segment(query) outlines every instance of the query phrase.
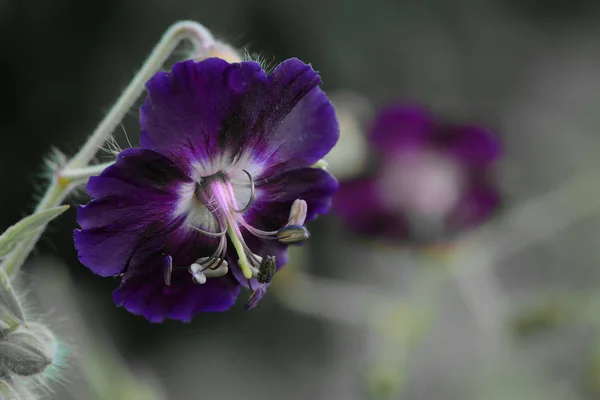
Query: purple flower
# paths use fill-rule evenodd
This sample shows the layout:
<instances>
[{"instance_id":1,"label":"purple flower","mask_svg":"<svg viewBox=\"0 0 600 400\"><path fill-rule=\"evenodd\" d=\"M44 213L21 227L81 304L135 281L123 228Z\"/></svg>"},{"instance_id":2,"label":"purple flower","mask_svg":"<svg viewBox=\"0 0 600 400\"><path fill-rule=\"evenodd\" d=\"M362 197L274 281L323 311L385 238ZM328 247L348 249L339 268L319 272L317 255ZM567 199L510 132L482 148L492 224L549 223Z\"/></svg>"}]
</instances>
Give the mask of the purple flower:
<instances>
[{"instance_id":1,"label":"purple flower","mask_svg":"<svg viewBox=\"0 0 600 400\"><path fill-rule=\"evenodd\" d=\"M170 73L159 72L146 83L148 97L140 111L141 147L121 151L114 165L88 182L87 189L93 201L77 210L81 229L75 231L75 245L82 263L101 276L122 276L121 283L112 295L117 304L156 323L167 317L187 321L200 311L225 311L233 305L242 285L252 290L247 308L253 308L263 295L275 270L287 262L287 244L299 242L308 236L304 223L329 210L332 197L338 182L325 171L311 167L333 147L339 135L334 109L319 87L320 77L311 67L296 59L286 60L268 76L256 62L228 63L215 57L199 62L187 61L175 64Z\"/></svg>"},{"instance_id":2,"label":"purple flower","mask_svg":"<svg viewBox=\"0 0 600 400\"><path fill-rule=\"evenodd\" d=\"M378 166L375 172L369 176L340 183L340 188L334 199L334 208L350 228L361 234L405 241L411 244L430 244L446 240L452 235L476 226L489 218L499 205L500 198L490 176L491 168L502 152L498 139L486 129L477 126L445 124L439 121L426 110L417 106L403 105L389 107L383 110L375 120L369 138L377 155Z\"/></svg>"}]
</instances>

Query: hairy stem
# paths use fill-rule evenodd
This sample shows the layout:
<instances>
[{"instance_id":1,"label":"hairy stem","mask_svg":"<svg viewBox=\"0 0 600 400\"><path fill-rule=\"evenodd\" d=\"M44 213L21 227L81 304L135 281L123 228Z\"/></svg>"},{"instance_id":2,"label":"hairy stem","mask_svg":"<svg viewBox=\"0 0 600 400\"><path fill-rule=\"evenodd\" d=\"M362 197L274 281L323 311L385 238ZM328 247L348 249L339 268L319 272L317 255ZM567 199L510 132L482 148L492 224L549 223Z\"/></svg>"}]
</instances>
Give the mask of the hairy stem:
<instances>
[{"instance_id":1,"label":"hairy stem","mask_svg":"<svg viewBox=\"0 0 600 400\"><path fill-rule=\"evenodd\" d=\"M60 177L65 180L69 182L74 182L87 181L90 177L99 175L105 169L110 166L114 164L114 161L104 163L92 165L85 167L75 169L73 168L68 169L66 168L61 172Z\"/></svg>"},{"instance_id":2,"label":"hairy stem","mask_svg":"<svg viewBox=\"0 0 600 400\"><path fill-rule=\"evenodd\" d=\"M177 46L184 39L190 39L196 48L194 52L200 54L207 54L214 43L214 39L209 31L203 25L190 21L182 21L175 24L168 29L131 82L111 109L81 149L67 164L67 168L79 168L87 165L110 135L122 120L124 116L143 92L146 81L158 71Z\"/></svg>"}]
</instances>

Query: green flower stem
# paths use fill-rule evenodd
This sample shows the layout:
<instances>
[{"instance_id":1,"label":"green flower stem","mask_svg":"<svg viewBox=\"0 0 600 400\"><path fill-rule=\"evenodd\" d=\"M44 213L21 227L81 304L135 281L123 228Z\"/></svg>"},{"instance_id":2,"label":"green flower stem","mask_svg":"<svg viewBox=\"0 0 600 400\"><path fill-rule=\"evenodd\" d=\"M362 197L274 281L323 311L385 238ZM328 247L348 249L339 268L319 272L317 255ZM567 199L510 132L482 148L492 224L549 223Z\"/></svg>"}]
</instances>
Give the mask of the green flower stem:
<instances>
[{"instance_id":1,"label":"green flower stem","mask_svg":"<svg viewBox=\"0 0 600 400\"><path fill-rule=\"evenodd\" d=\"M164 63L181 41L185 39L191 40L194 46L194 54L207 55L214 45L215 41L210 32L202 25L192 21L182 21L176 23L169 28L123 93L80 150L52 180L45 194L36 207L36 213L59 205L69 193L77 184L85 182L89 177L97 174L108 165L88 166L98 150L105 142L144 90L145 83ZM29 237L16 247L14 251L3 260L2 267L9 277L14 277L36 244L44 229L42 228L38 233Z\"/></svg>"}]
</instances>

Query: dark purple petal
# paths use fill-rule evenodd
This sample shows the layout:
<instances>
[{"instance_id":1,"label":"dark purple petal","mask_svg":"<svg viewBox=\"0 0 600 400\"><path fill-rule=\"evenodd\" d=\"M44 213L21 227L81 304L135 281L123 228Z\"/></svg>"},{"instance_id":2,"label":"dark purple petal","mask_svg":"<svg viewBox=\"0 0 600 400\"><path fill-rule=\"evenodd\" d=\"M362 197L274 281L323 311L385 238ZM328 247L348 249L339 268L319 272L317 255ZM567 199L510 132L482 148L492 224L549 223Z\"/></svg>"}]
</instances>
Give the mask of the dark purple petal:
<instances>
[{"instance_id":1,"label":"dark purple petal","mask_svg":"<svg viewBox=\"0 0 600 400\"><path fill-rule=\"evenodd\" d=\"M338 187L337 180L330 174L322 169L314 168L302 168L289 171L267 180L256 182L256 199L246 218L252 225L264 230L278 230L287 223L292 203L297 199L304 199L307 204L307 213L306 222L313 220L318 215L327 213L331 206L331 199Z\"/></svg>"},{"instance_id":2,"label":"dark purple petal","mask_svg":"<svg viewBox=\"0 0 600 400\"><path fill-rule=\"evenodd\" d=\"M233 158L252 138L252 129L261 110L266 75L257 62L248 62L230 64L218 58L210 58L200 62L186 61L175 64L170 72L159 72L147 82L148 98L140 110L140 120L142 129L141 140L142 147L155 150L167 156L188 173L193 162L200 162L206 164L223 156Z\"/></svg>"},{"instance_id":3,"label":"dark purple petal","mask_svg":"<svg viewBox=\"0 0 600 400\"><path fill-rule=\"evenodd\" d=\"M129 262L129 266L125 272L120 286L113 295L117 305L123 305L131 312L143 315L152 321L161 321L165 318L188 320L196 313L202 311L224 311L234 303L238 292L236 280L230 275L220 278L213 278L201 285L193 283L188 267L199 258L211 255L217 245L217 239L209 238L198 232L185 228L178 220L171 229L153 237L137 250ZM165 258L172 257L173 268L169 286L165 281ZM214 281L220 281L217 286Z\"/></svg>"},{"instance_id":4,"label":"dark purple petal","mask_svg":"<svg viewBox=\"0 0 600 400\"><path fill-rule=\"evenodd\" d=\"M79 208L78 219L82 229L75 231L75 243L81 262L96 273L104 276L125 273L121 285L114 293L115 301L132 312L143 315L152 321L161 321L165 318L188 320L198 311L219 311L228 309L235 301L240 286L232 276L209 280L205 285L193 284L191 276L185 267L201 257L210 255L215 248L217 239L207 237L183 226L185 215L174 215L179 197L177 190L178 186L192 181L165 156L150 150L140 149L129 149L120 154L116 163L99 176L90 180L88 190L95 198L87 205ZM171 262L167 269L173 267L170 286L165 281L165 258Z\"/></svg>"},{"instance_id":5,"label":"dark purple petal","mask_svg":"<svg viewBox=\"0 0 600 400\"><path fill-rule=\"evenodd\" d=\"M454 126L443 129L441 129L437 141L439 148L455 157L464 165L477 168L488 165L499 159L502 153L502 149L499 139L488 130L482 127L471 125L463 125L461 126Z\"/></svg>"},{"instance_id":6,"label":"dark purple petal","mask_svg":"<svg viewBox=\"0 0 600 400\"><path fill-rule=\"evenodd\" d=\"M270 166L263 176L270 176L290 169L310 166L325 156L339 139L339 128L333 106L322 90L317 87L321 82L319 75L308 65L297 59L289 59L279 65L268 78L263 109L254 130L256 141L253 147L253 157Z\"/></svg>"},{"instance_id":7,"label":"dark purple petal","mask_svg":"<svg viewBox=\"0 0 600 400\"><path fill-rule=\"evenodd\" d=\"M367 235L383 237L388 237L400 239L407 239L410 233L405 220L404 215L392 212L386 208L385 203L381 197L376 182L370 179L362 179L342 182L338 190L333 199L334 209L338 215L348 227L358 233Z\"/></svg>"},{"instance_id":8,"label":"dark purple petal","mask_svg":"<svg viewBox=\"0 0 600 400\"><path fill-rule=\"evenodd\" d=\"M501 198L497 189L487 184L474 184L471 188L466 191L458 206L455 210L448 218L446 224L453 230L457 231L476 227L491 217L498 209L501 202Z\"/></svg>"},{"instance_id":9,"label":"dark purple petal","mask_svg":"<svg viewBox=\"0 0 600 400\"><path fill-rule=\"evenodd\" d=\"M398 105L385 108L376 118L372 126L370 136L370 140L377 150L382 154L392 157L399 152L409 151L429 146L434 139L436 124L434 117L425 109L416 105Z\"/></svg>"},{"instance_id":10,"label":"dark purple petal","mask_svg":"<svg viewBox=\"0 0 600 400\"><path fill-rule=\"evenodd\" d=\"M170 234L175 218L173 214L178 198L176 190L179 185L190 181L169 159L153 151L140 149L129 149L120 153L115 164L104 171L100 176L91 178L86 189L95 198L87 205L78 208L78 222L82 229L75 231L75 246L78 252L80 261L94 272L103 276L116 275L122 273L132 255L143 243L146 238L161 234Z\"/></svg>"},{"instance_id":11,"label":"dark purple petal","mask_svg":"<svg viewBox=\"0 0 600 400\"><path fill-rule=\"evenodd\" d=\"M119 288L114 291L113 298L116 304L124 307L132 313L142 315L152 322L161 322L166 318L189 321L199 312L207 312L226 311L235 303L240 287L236 280L230 275L219 278L208 279L206 283L201 285L193 282L192 277L186 269L174 269L170 286L165 285L163 275L158 268L153 268L149 266L147 274L138 274L130 278L124 277Z\"/></svg>"}]
</instances>

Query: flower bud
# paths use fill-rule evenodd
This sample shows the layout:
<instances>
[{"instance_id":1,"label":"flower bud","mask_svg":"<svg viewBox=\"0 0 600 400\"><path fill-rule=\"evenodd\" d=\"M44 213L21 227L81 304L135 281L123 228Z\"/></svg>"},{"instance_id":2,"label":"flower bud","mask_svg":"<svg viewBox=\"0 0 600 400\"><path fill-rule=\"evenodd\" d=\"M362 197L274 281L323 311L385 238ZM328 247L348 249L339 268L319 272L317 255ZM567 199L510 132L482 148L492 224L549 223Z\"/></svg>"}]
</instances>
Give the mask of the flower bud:
<instances>
[{"instance_id":1,"label":"flower bud","mask_svg":"<svg viewBox=\"0 0 600 400\"><path fill-rule=\"evenodd\" d=\"M46 368L52 364L54 356L56 352L56 341L53 335L45 326L33 322L28 328L22 327L15 331L9 334L0 341L0 365L12 372L21 376L30 376L39 374L44 372Z\"/></svg>"}]
</instances>

